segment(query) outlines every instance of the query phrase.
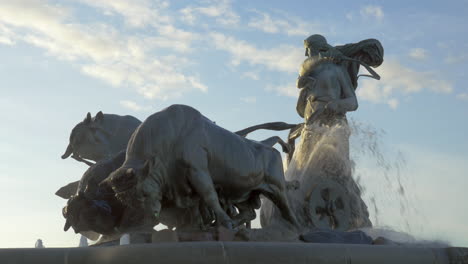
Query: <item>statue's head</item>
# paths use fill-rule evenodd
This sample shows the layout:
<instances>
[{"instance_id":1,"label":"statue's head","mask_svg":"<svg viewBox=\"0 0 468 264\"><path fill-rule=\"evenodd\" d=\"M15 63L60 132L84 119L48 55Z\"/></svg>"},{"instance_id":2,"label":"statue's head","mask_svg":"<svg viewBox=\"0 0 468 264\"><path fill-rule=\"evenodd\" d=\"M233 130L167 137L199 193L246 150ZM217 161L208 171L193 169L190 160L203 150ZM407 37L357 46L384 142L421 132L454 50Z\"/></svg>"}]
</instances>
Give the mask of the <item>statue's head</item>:
<instances>
[{"instance_id":1,"label":"statue's head","mask_svg":"<svg viewBox=\"0 0 468 264\"><path fill-rule=\"evenodd\" d=\"M62 211L63 215L66 219L66 222L63 230L66 231L71 227L74 229L75 233L86 231L93 231L102 234L110 234L114 233L118 220L121 208L117 207L105 200L96 200L87 198L83 191L72 197Z\"/></svg>"},{"instance_id":2,"label":"statue's head","mask_svg":"<svg viewBox=\"0 0 468 264\"><path fill-rule=\"evenodd\" d=\"M304 41L305 52L305 56L311 57L312 56L316 56L320 53L324 53L326 52L333 47L328 44L326 38L321 35L317 34L315 34L310 36L306 39Z\"/></svg>"},{"instance_id":3,"label":"statue's head","mask_svg":"<svg viewBox=\"0 0 468 264\"><path fill-rule=\"evenodd\" d=\"M108 157L112 154L110 143L111 133L105 130L102 125L104 121L104 114L99 111L93 119L90 113L88 113L85 119L74 127L70 135L69 144L65 152L62 156L63 160L73 154L75 157L97 161L98 161Z\"/></svg>"}]
</instances>

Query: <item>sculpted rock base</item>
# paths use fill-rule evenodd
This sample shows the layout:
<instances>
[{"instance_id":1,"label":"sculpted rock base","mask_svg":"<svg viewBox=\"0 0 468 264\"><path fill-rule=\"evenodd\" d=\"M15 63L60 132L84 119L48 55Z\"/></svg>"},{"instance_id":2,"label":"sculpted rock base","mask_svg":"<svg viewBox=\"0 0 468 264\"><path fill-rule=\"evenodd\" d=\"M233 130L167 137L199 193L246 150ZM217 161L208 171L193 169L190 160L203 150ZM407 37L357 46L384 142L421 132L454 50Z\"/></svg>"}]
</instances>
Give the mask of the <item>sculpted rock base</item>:
<instances>
[{"instance_id":1,"label":"sculpted rock base","mask_svg":"<svg viewBox=\"0 0 468 264\"><path fill-rule=\"evenodd\" d=\"M302 241L312 243L328 243L351 244L367 244L369 245L374 243L371 237L367 235L362 231L355 231L347 232L337 231L333 231L326 229L318 229L301 235L300 238Z\"/></svg>"},{"instance_id":2,"label":"sculpted rock base","mask_svg":"<svg viewBox=\"0 0 468 264\"><path fill-rule=\"evenodd\" d=\"M297 190L288 190L287 195L292 208L303 230L314 228L325 228L345 231L363 227L372 227L367 207L361 198L360 190L352 177L352 164L349 158L349 137L350 133L348 125L345 119L337 119L334 124L324 125L317 123L305 126L301 136L301 141L284 176L289 181L297 180L301 184ZM264 200L261 211L261 221L262 227L267 227L272 224L283 226L289 226L279 216L271 202Z\"/></svg>"}]
</instances>

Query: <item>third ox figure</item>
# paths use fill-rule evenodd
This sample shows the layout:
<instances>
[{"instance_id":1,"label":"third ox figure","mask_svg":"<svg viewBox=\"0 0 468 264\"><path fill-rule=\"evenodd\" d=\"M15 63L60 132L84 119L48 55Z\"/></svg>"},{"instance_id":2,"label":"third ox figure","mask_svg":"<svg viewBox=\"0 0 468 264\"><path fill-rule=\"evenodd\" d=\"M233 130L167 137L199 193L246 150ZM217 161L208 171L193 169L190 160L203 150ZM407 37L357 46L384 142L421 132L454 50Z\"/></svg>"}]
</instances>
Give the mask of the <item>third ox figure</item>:
<instances>
[{"instance_id":1,"label":"third ox figure","mask_svg":"<svg viewBox=\"0 0 468 264\"><path fill-rule=\"evenodd\" d=\"M220 127L190 106L174 105L150 116L142 123L135 118L98 113L93 119L90 114L72 130L69 145L63 159L69 156L90 165L79 182L69 184L58 191L57 195L69 200L62 213L66 219L65 230L72 227L75 231L94 239L99 235L114 236L135 232L155 232L152 228L160 222L170 229L205 231L217 226L223 226L247 240L285 240L277 233L301 234L315 228L325 228L345 231L361 227L371 226L366 205L362 201L359 189L352 177L351 162L349 158L349 130L345 112L357 110L358 105L355 93L361 65L367 70L372 78L381 78L370 68L379 66L383 60L383 49L379 41L370 39L356 43L333 47L320 35L312 35L304 41L307 59L302 64L296 86L301 90L297 106L297 113L306 120L300 124L287 124L282 122L266 123L235 132ZM256 141L246 138L247 134L258 129L280 130L291 129L287 143L275 136L263 141ZM261 229L250 229L250 223L256 216L255 210L261 208ZM280 152L272 146L280 143L286 155L288 167L284 168ZM300 137L300 143L295 147L295 140Z\"/></svg>"}]
</instances>

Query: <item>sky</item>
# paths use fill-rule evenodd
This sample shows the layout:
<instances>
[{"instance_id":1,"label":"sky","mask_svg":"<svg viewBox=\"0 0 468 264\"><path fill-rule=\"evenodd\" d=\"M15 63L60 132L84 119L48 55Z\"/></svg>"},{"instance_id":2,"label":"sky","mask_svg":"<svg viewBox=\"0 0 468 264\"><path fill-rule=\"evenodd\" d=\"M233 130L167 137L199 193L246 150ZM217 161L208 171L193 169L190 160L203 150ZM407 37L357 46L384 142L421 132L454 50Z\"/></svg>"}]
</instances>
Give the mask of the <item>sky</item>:
<instances>
[{"instance_id":1,"label":"sky","mask_svg":"<svg viewBox=\"0 0 468 264\"><path fill-rule=\"evenodd\" d=\"M202 0L198 1L120 0L88 0L64 1L42 0L0 0L0 133L0 247L33 247L36 240L41 237L46 247L78 246L79 236L63 230L64 220L60 212L66 201L54 195L56 189L80 178L88 166L70 159L62 160L71 129L90 112L94 115L99 112L136 116L140 120L172 104L186 104L194 107L221 126L234 131L256 124L273 121L302 122L295 109L299 90L294 87L299 67L304 59L303 40L312 34L323 34L331 45L347 44L369 38L379 39L385 50L384 63L375 70L383 77L380 81L361 78L357 90L359 109L348 114L353 130L351 154L356 163L355 174L364 190L363 197L368 206L374 225L410 233L419 239L442 240L457 246L468 246L468 194L465 190L468 185L468 89L465 83L468 57L467 1L292 1ZM275 134L285 137L286 133L256 132L250 138L261 139Z\"/></svg>"}]
</instances>

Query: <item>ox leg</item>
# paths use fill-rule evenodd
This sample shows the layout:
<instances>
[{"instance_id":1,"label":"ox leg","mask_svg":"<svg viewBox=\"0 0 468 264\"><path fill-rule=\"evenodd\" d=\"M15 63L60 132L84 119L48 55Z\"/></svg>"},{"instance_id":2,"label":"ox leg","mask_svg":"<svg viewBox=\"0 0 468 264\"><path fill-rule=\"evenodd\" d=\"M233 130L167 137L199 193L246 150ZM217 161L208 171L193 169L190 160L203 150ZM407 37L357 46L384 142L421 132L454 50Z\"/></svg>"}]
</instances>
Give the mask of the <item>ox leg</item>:
<instances>
[{"instance_id":1,"label":"ox leg","mask_svg":"<svg viewBox=\"0 0 468 264\"><path fill-rule=\"evenodd\" d=\"M283 170L281 158L279 155L274 155L270 161L268 172L265 174L265 178L266 182L262 187L260 191L278 207L283 218L290 222L292 224L297 227L299 226L296 218L292 211L288 200L286 196L286 185Z\"/></svg>"},{"instance_id":2,"label":"ox leg","mask_svg":"<svg viewBox=\"0 0 468 264\"><path fill-rule=\"evenodd\" d=\"M233 218L235 226L239 226L245 223L246 224L246 228L250 229L251 227L251 221L255 219L256 218L256 214L255 209L259 209L261 207L261 203L259 193L252 193L247 201L241 203L235 204L239 211L239 214L234 218Z\"/></svg>"},{"instance_id":3,"label":"ox leg","mask_svg":"<svg viewBox=\"0 0 468 264\"><path fill-rule=\"evenodd\" d=\"M198 169L192 168L190 174L188 178L191 184L207 205L209 207L214 210L218 224L222 224L227 228L232 229L233 227L232 220L221 207L218 197L213 184L212 179L208 173Z\"/></svg>"},{"instance_id":4,"label":"ox leg","mask_svg":"<svg viewBox=\"0 0 468 264\"><path fill-rule=\"evenodd\" d=\"M289 203L285 194L284 193L284 189L282 192L277 186L273 185L269 185L268 187L264 188L262 188L262 194L264 195L274 203L278 208L283 218L288 221L295 226L298 227L298 223L296 218L293 213L289 205Z\"/></svg>"},{"instance_id":5,"label":"ox leg","mask_svg":"<svg viewBox=\"0 0 468 264\"><path fill-rule=\"evenodd\" d=\"M256 218L256 214L255 211L250 203L246 202L245 203L241 203L236 205L236 206L239 210L239 214L238 214L233 218L234 226L236 227L244 224L244 222L248 226L250 226L250 221L254 220Z\"/></svg>"},{"instance_id":6,"label":"ox leg","mask_svg":"<svg viewBox=\"0 0 468 264\"><path fill-rule=\"evenodd\" d=\"M211 176L208 169L207 153L205 148L191 145L187 145L187 147L183 153L183 161L189 170L187 177L191 185L208 207L212 209L216 217L216 223L224 226L229 229L233 228L232 220L223 209L221 205ZM197 131L193 131L193 135L195 135L191 140L198 140ZM190 142L189 138L185 139Z\"/></svg>"}]
</instances>

